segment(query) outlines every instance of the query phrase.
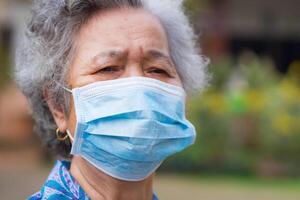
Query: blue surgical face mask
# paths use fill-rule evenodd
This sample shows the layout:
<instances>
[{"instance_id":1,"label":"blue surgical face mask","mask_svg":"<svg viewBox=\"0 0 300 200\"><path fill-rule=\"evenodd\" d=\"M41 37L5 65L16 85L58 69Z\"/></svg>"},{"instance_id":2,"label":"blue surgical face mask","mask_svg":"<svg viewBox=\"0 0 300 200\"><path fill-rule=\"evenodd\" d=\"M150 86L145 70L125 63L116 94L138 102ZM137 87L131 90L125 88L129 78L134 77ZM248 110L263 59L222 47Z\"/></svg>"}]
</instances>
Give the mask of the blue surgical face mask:
<instances>
[{"instance_id":1,"label":"blue surgical face mask","mask_svg":"<svg viewBox=\"0 0 300 200\"><path fill-rule=\"evenodd\" d=\"M196 134L194 126L185 118L185 93L182 88L162 82L158 80L144 77L132 77L113 80L96 82L70 91L73 95L77 120L77 124L71 154L83 157L90 163L103 172L117 179L129 181L137 181L145 179L154 172L167 157L186 148L194 143Z\"/></svg>"}]
</instances>

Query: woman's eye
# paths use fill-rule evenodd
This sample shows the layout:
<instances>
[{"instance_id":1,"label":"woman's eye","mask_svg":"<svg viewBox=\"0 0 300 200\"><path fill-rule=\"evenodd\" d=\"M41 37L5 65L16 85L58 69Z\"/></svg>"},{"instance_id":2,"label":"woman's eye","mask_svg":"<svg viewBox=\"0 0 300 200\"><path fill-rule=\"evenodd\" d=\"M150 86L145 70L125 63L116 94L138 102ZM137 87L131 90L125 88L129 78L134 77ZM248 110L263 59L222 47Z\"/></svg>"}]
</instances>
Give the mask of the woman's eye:
<instances>
[{"instance_id":1,"label":"woman's eye","mask_svg":"<svg viewBox=\"0 0 300 200\"><path fill-rule=\"evenodd\" d=\"M108 66L110 67L105 67L99 70L99 72L106 73L110 73L117 72L121 70L121 68L117 66Z\"/></svg>"},{"instance_id":2,"label":"woman's eye","mask_svg":"<svg viewBox=\"0 0 300 200\"><path fill-rule=\"evenodd\" d=\"M161 74L165 74L168 75L168 74L165 70L157 68L153 68L149 70L149 73Z\"/></svg>"}]
</instances>

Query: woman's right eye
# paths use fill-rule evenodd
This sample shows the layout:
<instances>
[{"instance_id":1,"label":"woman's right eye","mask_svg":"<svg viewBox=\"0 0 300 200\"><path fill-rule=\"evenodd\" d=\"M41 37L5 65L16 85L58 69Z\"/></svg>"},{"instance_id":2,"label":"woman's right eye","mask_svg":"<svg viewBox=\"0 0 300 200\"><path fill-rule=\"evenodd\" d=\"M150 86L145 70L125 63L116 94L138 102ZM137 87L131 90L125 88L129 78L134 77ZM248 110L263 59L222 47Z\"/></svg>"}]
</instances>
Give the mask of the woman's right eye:
<instances>
[{"instance_id":1,"label":"woman's right eye","mask_svg":"<svg viewBox=\"0 0 300 200\"><path fill-rule=\"evenodd\" d=\"M99 70L98 72L103 73L112 73L117 72L121 70L121 67L117 66L107 66L109 67L105 67Z\"/></svg>"}]
</instances>

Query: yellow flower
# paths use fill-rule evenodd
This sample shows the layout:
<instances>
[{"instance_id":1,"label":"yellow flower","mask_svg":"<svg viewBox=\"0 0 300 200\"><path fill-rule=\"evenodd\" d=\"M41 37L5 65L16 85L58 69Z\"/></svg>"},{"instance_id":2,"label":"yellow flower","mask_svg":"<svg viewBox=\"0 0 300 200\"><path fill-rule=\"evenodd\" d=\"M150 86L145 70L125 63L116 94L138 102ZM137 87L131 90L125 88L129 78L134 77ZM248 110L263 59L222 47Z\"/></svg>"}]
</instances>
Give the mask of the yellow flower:
<instances>
[{"instance_id":1,"label":"yellow flower","mask_svg":"<svg viewBox=\"0 0 300 200\"><path fill-rule=\"evenodd\" d=\"M251 112L257 112L262 111L265 107L267 103L267 101L262 91L251 89L246 92L246 99L248 107Z\"/></svg>"},{"instance_id":2,"label":"yellow flower","mask_svg":"<svg viewBox=\"0 0 300 200\"><path fill-rule=\"evenodd\" d=\"M293 81L289 79L284 79L279 85L279 90L281 98L286 102L295 103L299 103L300 89Z\"/></svg>"},{"instance_id":3,"label":"yellow flower","mask_svg":"<svg viewBox=\"0 0 300 200\"><path fill-rule=\"evenodd\" d=\"M293 117L289 115L286 113L278 113L272 120L272 124L273 128L284 135L288 135L289 134L293 131L294 125L294 121Z\"/></svg>"},{"instance_id":4,"label":"yellow flower","mask_svg":"<svg viewBox=\"0 0 300 200\"><path fill-rule=\"evenodd\" d=\"M212 114L217 115L221 115L225 113L227 108L225 101L224 95L222 93L218 93L212 92L211 93L207 93L203 98L203 101L206 107Z\"/></svg>"}]
</instances>

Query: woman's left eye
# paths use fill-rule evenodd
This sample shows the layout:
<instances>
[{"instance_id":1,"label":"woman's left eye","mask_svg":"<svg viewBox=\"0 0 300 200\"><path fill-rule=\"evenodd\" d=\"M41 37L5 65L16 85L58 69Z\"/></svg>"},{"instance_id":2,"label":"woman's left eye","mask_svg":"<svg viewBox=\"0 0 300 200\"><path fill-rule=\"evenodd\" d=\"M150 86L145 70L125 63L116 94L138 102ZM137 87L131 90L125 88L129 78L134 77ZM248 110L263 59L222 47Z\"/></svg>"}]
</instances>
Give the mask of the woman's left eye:
<instances>
[{"instance_id":1,"label":"woman's left eye","mask_svg":"<svg viewBox=\"0 0 300 200\"><path fill-rule=\"evenodd\" d=\"M164 69L158 68L152 68L147 72L151 73L160 74L164 74L168 75L168 74Z\"/></svg>"}]
</instances>

